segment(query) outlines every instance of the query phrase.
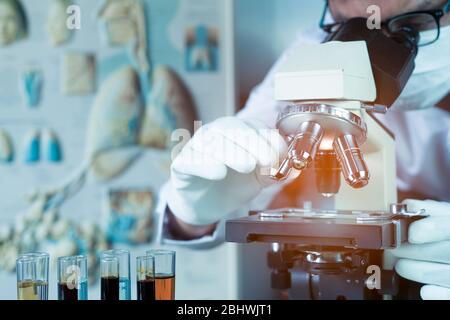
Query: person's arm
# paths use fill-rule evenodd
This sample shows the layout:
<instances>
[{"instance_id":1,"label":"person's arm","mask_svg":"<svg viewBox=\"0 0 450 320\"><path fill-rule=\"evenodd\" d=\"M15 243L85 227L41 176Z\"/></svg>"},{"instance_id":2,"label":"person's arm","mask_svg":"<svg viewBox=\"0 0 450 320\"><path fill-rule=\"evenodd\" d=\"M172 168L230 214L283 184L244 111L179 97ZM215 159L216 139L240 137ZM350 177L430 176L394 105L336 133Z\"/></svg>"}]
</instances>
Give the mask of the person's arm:
<instances>
[{"instance_id":1,"label":"person's arm","mask_svg":"<svg viewBox=\"0 0 450 320\"><path fill-rule=\"evenodd\" d=\"M322 41L326 35L321 30L316 28L315 31L302 32L295 41L283 54L267 75L262 83L253 90L243 110L238 113L237 117L242 120L251 122L255 120L262 122L267 126L273 128L277 117L278 113L284 104L276 101L274 97L274 75L278 67L294 49L303 43L316 43ZM167 216L163 219L165 224L164 231L170 234L171 239L175 240L185 241L200 240L205 237L209 237L210 241L215 241L214 239L218 233L216 231L221 228L222 223L219 222L202 225L194 225L180 218L180 214L185 214L182 209L178 208L173 214L167 205L163 214ZM235 190L223 190L228 194ZM220 205L216 205L217 210L223 209ZM170 196L174 197L173 192Z\"/></svg>"},{"instance_id":2,"label":"person's arm","mask_svg":"<svg viewBox=\"0 0 450 320\"><path fill-rule=\"evenodd\" d=\"M222 221L216 224L210 224L203 226L198 226L190 224L175 216L168 206L168 202L167 200L171 193L169 182L161 188L157 205L155 209L155 242L161 244L173 246L188 247L192 249L208 249L213 248L223 243L224 235L224 229Z\"/></svg>"},{"instance_id":3,"label":"person's arm","mask_svg":"<svg viewBox=\"0 0 450 320\"><path fill-rule=\"evenodd\" d=\"M205 236L212 236L216 229L217 223L209 225L195 225L189 224L178 218L173 214L167 205L165 212L166 217L167 215L167 231L175 238L182 241L188 241L192 240L199 239Z\"/></svg>"}]
</instances>

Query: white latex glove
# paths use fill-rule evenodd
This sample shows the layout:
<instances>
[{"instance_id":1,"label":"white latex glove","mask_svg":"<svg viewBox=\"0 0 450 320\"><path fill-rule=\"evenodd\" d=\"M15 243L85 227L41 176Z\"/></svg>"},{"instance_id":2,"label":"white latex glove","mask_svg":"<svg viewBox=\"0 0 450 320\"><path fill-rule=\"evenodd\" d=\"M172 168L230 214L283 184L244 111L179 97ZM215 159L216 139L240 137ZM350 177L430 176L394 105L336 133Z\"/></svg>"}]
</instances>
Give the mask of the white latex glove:
<instances>
[{"instance_id":1,"label":"white latex glove","mask_svg":"<svg viewBox=\"0 0 450 320\"><path fill-rule=\"evenodd\" d=\"M413 211L425 209L429 217L412 223L409 229L409 243L403 245L399 248L392 251L394 255L400 258L395 267L398 274L407 279L417 282L425 284L421 290L421 297L425 300L437 300L441 299L450 300L450 204L448 203L429 200L424 201L414 200L405 200L409 210Z\"/></svg>"},{"instance_id":2,"label":"white latex glove","mask_svg":"<svg viewBox=\"0 0 450 320\"><path fill-rule=\"evenodd\" d=\"M271 130L258 121L245 121L235 117L225 117L217 120L199 129L172 163L171 170L171 176L167 198L169 207L175 216L187 223L194 225L206 225L216 223L227 215L250 201L264 188L275 182L267 175L269 168L277 166L280 156L286 154L287 146L284 140L276 130Z\"/></svg>"}]
</instances>

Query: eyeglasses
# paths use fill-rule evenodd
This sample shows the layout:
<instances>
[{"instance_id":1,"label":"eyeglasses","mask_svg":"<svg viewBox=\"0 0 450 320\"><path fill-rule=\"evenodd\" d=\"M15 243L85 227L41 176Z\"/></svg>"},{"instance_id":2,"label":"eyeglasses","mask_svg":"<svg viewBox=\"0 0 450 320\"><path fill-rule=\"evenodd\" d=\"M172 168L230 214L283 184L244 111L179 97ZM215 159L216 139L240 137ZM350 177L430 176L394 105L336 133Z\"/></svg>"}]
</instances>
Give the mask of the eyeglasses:
<instances>
[{"instance_id":1,"label":"eyeglasses","mask_svg":"<svg viewBox=\"0 0 450 320\"><path fill-rule=\"evenodd\" d=\"M437 41L440 35L440 22L442 17L450 11L450 0L440 9L415 11L395 16L387 20L384 24L384 26L389 32L394 33L399 31L407 27L412 28L417 31L429 31L422 35L418 45L421 46L425 46L433 43ZM333 33L339 28L342 22L340 22L329 24L325 24L325 19L329 6L329 1L325 0L325 7L319 24L321 29L328 33Z\"/></svg>"}]
</instances>

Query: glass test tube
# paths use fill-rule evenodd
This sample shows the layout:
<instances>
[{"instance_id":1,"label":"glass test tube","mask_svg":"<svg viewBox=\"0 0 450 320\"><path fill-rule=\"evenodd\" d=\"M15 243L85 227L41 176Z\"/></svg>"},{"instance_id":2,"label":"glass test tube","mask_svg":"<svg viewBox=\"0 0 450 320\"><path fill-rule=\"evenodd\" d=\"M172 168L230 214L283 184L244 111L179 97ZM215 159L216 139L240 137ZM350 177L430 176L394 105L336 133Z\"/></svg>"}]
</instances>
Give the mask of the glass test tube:
<instances>
[{"instance_id":1,"label":"glass test tube","mask_svg":"<svg viewBox=\"0 0 450 320\"><path fill-rule=\"evenodd\" d=\"M119 301L119 294L120 290L119 285L119 261L117 257L113 256L103 256L100 261L101 277L101 300L106 300Z\"/></svg>"},{"instance_id":2,"label":"glass test tube","mask_svg":"<svg viewBox=\"0 0 450 320\"><path fill-rule=\"evenodd\" d=\"M156 300L175 300L175 267L176 255L175 251L167 250L150 250L145 253L149 256L153 256L155 260L155 288Z\"/></svg>"},{"instance_id":3,"label":"glass test tube","mask_svg":"<svg viewBox=\"0 0 450 320\"><path fill-rule=\"evenodd\" d=\"M116 257L118 260L119 266L119 300L131 300L130 265L130 253L128 250L120 249L114 249L112 250L107 250L102 253L102 257Z\"/></svg>"},{"instance_id":4,"label":"glass test tube","mask_svg":"<svg viewBox=\"0 0 450 320\"><path fill-rule=\"evenodd\" d=\"M17 296L18 300L48 300L48 281L49 259L49 255L46 253L29 253L18 256L20 257L16 261L17 283Z\"/></svg>"},{"instance_id":5,"label":"glass test tube","mask_svg":"<svg viewBox=\"0 0 450 320\"><path fill-rule=\"evenodd\" d=\"M88 300L88 280L87 257L83 255L76 256L58 257L58 300Z\"/></svg>"},{"instance_id":6,"label":"glass test tube","mask_svg":"<svg viewBox=\"0 0 450 320\"><path fill-rule=\"evenodd\" d=\"M155 261L153 256L141 256L136 258L137 292L137 300L151 301L155 300L155 272L154 274Z\"/></svg>"}]
</instances>

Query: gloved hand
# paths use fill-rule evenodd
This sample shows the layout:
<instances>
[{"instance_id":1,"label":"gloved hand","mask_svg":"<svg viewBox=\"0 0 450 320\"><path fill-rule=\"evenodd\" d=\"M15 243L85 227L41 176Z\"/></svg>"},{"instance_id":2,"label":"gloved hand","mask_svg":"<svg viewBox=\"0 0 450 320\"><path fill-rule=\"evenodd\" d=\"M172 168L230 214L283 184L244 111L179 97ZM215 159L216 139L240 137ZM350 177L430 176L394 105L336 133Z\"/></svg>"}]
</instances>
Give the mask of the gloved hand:
<instances>
[{"instance_id":1,"label":"gloved hand","mask_svg":"<svg viewBox=\"0 0 450 320\"><path fill-rule=\"evenodd\" d=\"M271 130L258 121L245 121L235 117L224 117L200 128L182 150L172 163L168 195L168 205L173 214L184 222L194 225L206 225L215 223L251 200L265 187L275 182L268 176L270 166L276 168L280 157L286 153L287 146L284 140L276 130Z\"/></svg>"},{"instance_id":2,"label":"gloved hand","mask_svg":"<svg viewBox=\"0 0 450 320\"><path fill-rule=\"evenodd\" d=\"M394 255L400 258L395 267L398 274L403 277L410 280L425 284L421 290L421 297L425 300L450 299L450 204L448 203L429 200L424 201L414 200L405 200L409 210L413 211L425 209L429 217L412 223L409 229L409 243L403 245L399 248L392 251Z\"/></svg>"}]
</instances>

